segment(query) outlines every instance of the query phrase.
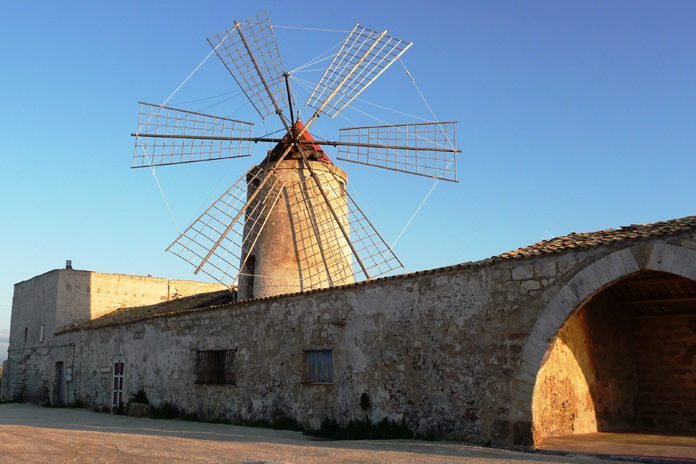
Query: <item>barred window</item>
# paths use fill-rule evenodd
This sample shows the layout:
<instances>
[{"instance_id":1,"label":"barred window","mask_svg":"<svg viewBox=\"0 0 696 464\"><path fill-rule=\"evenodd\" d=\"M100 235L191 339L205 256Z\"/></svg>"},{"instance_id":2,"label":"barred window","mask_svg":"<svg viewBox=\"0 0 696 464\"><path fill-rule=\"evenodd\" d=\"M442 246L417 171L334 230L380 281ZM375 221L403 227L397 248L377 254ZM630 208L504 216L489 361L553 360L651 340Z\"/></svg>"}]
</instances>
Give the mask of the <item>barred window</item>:
<instances>
[{"instance_id":1,"label":"barred window","mask_svg":"<svg viewBox=\"0 0 696 464\"><path fill-rule=\"evenodd\" d=\"M304 350L304 382L309 383L333 383L333 354L332 350Z\"/></svg>"},{"instance_id":2,"label":"barred window","mask_svg":"<svg viewBox=\"0 0 696 464\"><path fill-rule=\"evenodd\" d=\"M207 350L203 351L197 351L196 360L196 384L216 384L221 385L226 384L235 385L234 359L236 350Z\"/></svg>"}]
</instances>

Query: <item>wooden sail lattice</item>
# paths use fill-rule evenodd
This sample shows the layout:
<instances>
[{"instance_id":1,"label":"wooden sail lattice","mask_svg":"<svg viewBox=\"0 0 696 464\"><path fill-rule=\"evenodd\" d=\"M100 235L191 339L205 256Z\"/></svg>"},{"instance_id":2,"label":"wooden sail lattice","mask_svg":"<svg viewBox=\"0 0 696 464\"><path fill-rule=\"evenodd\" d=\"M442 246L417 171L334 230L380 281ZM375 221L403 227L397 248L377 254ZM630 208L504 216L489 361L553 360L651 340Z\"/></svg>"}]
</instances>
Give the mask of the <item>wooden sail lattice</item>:
<instances>
[{"instance_id":1,"label":"wooden sail lattice","mask_svg":"<svg viewBox=\"0 0 696 464\"><path fill-rule=\"evenodd\" d=\"M456 181L456 122L436 122L343 128L339 132L338 159L350 162L444 180Z\"/></svg>"},{"instance_id":2,"label":"wooden sail lattice","mask_svg":"<svg viewBox=\"0 0 696 464\"><path fill-rule=\"evenodd\" d=\"M229 138L247 138L251 136L253 123L148 103L140 102L137 131L133 134L135 138L135 148L131 167L136 168L178 164L250 156L250 140L229 140Z\"/></svg>"},{"instance_id":3,"label":"wooden sail lattice","mask_svg":"<svg viewBox=\"0 0 696 464\"><path fill-rule=\"evenodd\" d=\"M322 112L333 118L341 112L399 58L412 44L387 35L385 31L381 33L369 29L358 24L353 29L344 42L338 52L307 100L307 105L316 109L323 108Z\"/></svg>"},{"instance_id":4,"label":"wooden sail lattice","mask_svg":"<svg viewBox=\"0 0 696 464\"><path fill-rule=\"evenodd\" d=\"M267 173L255 167L250 170L227 190L166 249L188 262L217 281L229 285L237 279L256 241L279 197L283 186L282 182L271 173ZM272 176L262 185L254 198L249 200L248 185L260 184L263 176Z\"/></svg>"},{"instance_id":5,"label":"wooden sail lattice","mask_svg":"<svg viewBox=\"0 0 696 464\"><path fill-rule=\"evenodd\" d=\"M273 100L282 108L288 107L288 100L286 96L283 65L280 53L269 18L266 14L262 13L253 18L235 23L235 27L211 37L207 40L215 50L217 55L233 77L262 119L277 112Z\"/></svg>"}]
</instances>

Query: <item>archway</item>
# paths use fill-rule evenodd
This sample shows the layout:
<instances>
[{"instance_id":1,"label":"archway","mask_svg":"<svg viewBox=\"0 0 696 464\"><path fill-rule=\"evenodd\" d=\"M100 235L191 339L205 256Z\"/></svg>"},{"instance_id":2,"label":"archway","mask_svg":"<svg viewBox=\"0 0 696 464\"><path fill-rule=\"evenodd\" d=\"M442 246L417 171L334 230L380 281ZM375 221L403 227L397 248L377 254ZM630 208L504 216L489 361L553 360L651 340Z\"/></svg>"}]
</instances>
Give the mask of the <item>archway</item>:
<instances>
[{"instance_id":1,"label":"archway","mask_svg":"<svg viewBox=\"0 0 696 464\"><path fill-rule=\"evenodd\" d=\"M671 273L649 270L643 270L613 282L587 300L567 319L548 348L537 375L532 399L532 426L535 444L550 443L553 437L600 432L643 433L641 440L650 435L661 434L696 436L696 281ZM573 446L571 441L555 441L565 446ZM664 443L665 437L653 439Z\"/></svg>"}]
</instances>

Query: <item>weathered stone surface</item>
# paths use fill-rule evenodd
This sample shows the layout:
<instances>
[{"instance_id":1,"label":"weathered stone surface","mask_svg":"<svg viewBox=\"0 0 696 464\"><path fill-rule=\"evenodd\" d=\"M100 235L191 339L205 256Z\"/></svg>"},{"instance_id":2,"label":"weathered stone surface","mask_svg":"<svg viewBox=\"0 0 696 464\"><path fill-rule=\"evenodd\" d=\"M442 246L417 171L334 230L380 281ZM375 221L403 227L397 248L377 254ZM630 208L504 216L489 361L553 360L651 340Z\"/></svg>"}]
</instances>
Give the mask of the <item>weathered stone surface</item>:
<instances>
[{"instance_id":1,"label":"weathered stone surface","mask_svg":"<svg viewBox=\"0 0 696 464\"><path fill-rule=\"evenodd\" d=\"M79 399L92 407L112 406L114 361L125 362L124 398L142 388L155 408L165 402L203 418L222 418L234 421L291 417L307 426L316 427L327 417L342 423L361 418L404 420L415 432L456 439L468 439L506 444L532 443L532 401L535 383L549 391L570 391L567 379L556 372L537 381L545 357L547 366L553 365L552 341L579 307L623 272L639 268L633 244L616 243L556 255L501 261L495 260L302 294L229 304L87 330L69 330L54 335L57 325L47 326L53 348L48 356L26 355L21 327L27 320L35 324L72 314L73 306L61 314L54 306L37 313L26 304L14 320L10 355L21 363L9 363L2 393L37 400L60 391L66 403ZM235 384L217 385L196 383L196 356L199 350L234 350ZM320 384L306 382L304 350L333 350L333 381ZM67 288L51 276L42 289L31 292L31 297L52 301ZM551 403L543 407L566 411L559 423L566 428L570 416L583 409L582 392L573 391L578 400L568 405ZM72 378L59 386L53 381L56 361L73 370ZM371 407L367 412L359 406L362 393L369 395ZM655 250L667 250L662 239L651 238ZM680 268L693 268L689 258ZM20 289L15 298L25 299Z\"/></svg>"},{"instance_id":2,"label":"weathered stone surface","mask_svg":"<svg viewBox=\"0 0 696 464\"><path fill-rule=\"evenodd\" d=\"M517 281L518 280L523 280L530 279L534 278L534 265L527 263L520 263L513 267L511 271L512 279Z\"/></svg>"}]
</instances>

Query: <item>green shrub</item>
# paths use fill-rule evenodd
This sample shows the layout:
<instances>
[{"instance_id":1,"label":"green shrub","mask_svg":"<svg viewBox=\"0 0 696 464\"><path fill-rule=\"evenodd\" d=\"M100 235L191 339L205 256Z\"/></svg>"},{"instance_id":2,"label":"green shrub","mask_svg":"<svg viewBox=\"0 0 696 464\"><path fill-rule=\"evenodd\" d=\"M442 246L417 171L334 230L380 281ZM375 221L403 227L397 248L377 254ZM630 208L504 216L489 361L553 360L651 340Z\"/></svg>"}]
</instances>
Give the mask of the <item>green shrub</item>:
<instances>
[{"instance_id":1,"label":"green shrub","mask_svg":"<svg viewBox=\"0 0 696 464\"><path fill-rule=\"evenodd\" d=\"M180 413L177 407L167 402L163 402L159 408L152 408L152 418L157 419L176 419L180 417Z\"/></svg>"},{"instance_id":2,"label":"green shrub","mask_svg":"<svg viewBox=\"0 0 696 464\"><path fill-rule=\"evenodd\" d=\"M323 420L319 429L306 431L305 434L336 440L384 439L409 439L414 437L413 433L403 421L399 422L390 420L386 418L377 423L373 423L366 419L362 420L352 420L344 426L339 426L335 420L327 418Z\"/></svg>"},{"instance_id":3,"label":"green shrub","mask_svg":"<svg viewBox=\"0 0 696 464\"><path fill-rule=\"evenodd\" d=\"M79 399L76 399L76 400L69 404L68 403L68 408L73 408L78 409L85 408L85 404Z\"/></svg>"},{"instance_id":4,"label":"green shrub","mask_svg":"<svg viewBox=\"0 0 696 464\"><path fill-rule=\"evenodd\" d=\"M145 391L142 388L134 394L130 394L130 402L141 403L150 405L147 395Z\"/></svg>"}]
</instances>

